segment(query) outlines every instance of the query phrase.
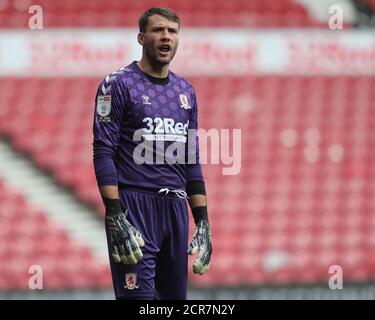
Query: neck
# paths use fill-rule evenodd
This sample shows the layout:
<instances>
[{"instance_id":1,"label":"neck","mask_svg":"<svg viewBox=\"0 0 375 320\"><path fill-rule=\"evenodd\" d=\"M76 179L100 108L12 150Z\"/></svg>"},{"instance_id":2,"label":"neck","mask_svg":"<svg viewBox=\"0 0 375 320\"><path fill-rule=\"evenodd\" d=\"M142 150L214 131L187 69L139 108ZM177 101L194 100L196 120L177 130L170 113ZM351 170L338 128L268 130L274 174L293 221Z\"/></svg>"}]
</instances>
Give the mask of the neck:
<instances>
[{"instance_id":1,"label":"neck","mask_svg":"<svg viewBox=\"0 0 375 320\"><path fill-rule=\"evenodd\" d=\"M163 65L156 65L151 63L143 56L139 62L137 63L141 70L145 73L153 77L160 78L165 78L168 76L168 72L169 64Z\"/></svg>"}]
</instances>

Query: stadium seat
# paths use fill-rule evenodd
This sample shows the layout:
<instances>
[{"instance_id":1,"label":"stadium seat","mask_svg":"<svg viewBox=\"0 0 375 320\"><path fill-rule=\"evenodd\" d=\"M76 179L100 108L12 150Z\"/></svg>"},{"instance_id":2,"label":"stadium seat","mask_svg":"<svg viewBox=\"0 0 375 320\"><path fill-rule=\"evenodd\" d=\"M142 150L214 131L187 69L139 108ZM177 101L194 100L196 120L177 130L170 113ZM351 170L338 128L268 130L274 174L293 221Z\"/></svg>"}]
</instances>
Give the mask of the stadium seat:
<instances>
[{"instance_id":1,"label":"stadium seat","mask_svg":"<svg viewBox=\"0 0 375 320\"><path fill-rule=\"evenodd\" d=\"M309 14L308 9L292 0L254 0L250 1L242 0L227 1L223 0L189 1L177 2L173 0L153 1L143 0L135 1L129 0L105 2L98 0L85 1L81 0L72 1L60 0L53 1L39 1L38 5L43 9L45 27L118 27L123 26L132 27L136 26L140 15L148 8L158 5L169 7L177 11L184 26L190 26L253 27L265 28L272 27L318 27L326 24L314 20ZM0 28L27 28L30 15L27 9L34 3L27 1L8 0L0 8Z\"/></svg>"},{"instance_id":2,"label":"stadium seat","mask_svg":"<svg viewBox=\"0 0 375 320\"><path fill-rule=\"evenodd\" d=\"M240 174L233 176L223 175L222 170L226 165L202 165L206 180L213 234L214 254L211 273L208 277L191 276L192 285L283 283L291 282L296 283L327 282L329 265L338 263L347 271L345 276L348 281L374 279L374 267L375 225L373 193L375 174L371 160L375 155L374 140L371 135L375 121L370 112L375 107L374 78L367 76L360 77L340 76L335 77L317 76L269 76L194 77L189 79L195 87L200 104L200 123L203 128L242 128L242 158ZM104 212L97 188L92 165L92 99L99 80L90 78L79 78L80 87L70 85L70 79L37 79L31 80L13 78L0 81L0 104L6 108L0 108L0 134L7 137L16 148L29 155L39 167L51 173L59 183L72 189L79 199L97 209L100 214ZM13 244L0 249L0 254L15 258L22 253L29 257L34 253L41 257L53 255L53 248L66 252L72 250L68 238L57 231L45 236L51 242L51 246L43 245L45 239L37 233L40 225L45 227L48 223L40 214L15 227L17 235L9 231L27 208L27 202L19 196L9 196L0 192L0 198L6 223L0 223L0 237ZM72 286L84 286L88 278L96 278L100 287L109 279L108 269L99 269L85 278L72 282ZM22 246L26 237L34 240L31 246ZM59 99L66 92L75 99ZM18 87L27 94L17 96ZM5 102L14 98L11 109ZM52 285L58 286L60 278L56 277ZM13 110L22 114L18 117L12 117ZM194 231L191 223L190 236ZM51 98L55 103L47 104ZM27 103L28 109L22 110Z\"/></svg>"},{"instance_id":3,"label":"stadium seat","mask_svg":"<svg viewBox=\"0 0 375 320\"><path fill-rule=\"evenodd\" d=\"M43 268L44 289L57 290L77 288L109 288L112 280L108 277L109 268L106 262L100 261L94 257L88 247L83 244L79 245L71 239L67 233L49 221L43 213L29 205L23 198L2 181L0 181L0 258L0 290L27 290L30 277L29 268L34 265L39 265Z\"/></svg>"}]
</instances>

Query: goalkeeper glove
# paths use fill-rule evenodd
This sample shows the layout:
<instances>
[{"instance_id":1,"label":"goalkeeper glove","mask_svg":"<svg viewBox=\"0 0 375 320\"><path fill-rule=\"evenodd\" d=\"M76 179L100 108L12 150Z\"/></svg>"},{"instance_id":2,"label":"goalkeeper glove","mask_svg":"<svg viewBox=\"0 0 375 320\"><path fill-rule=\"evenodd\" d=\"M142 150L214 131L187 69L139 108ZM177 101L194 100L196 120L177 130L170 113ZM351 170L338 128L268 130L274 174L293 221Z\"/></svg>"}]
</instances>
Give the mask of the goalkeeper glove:
<instances>
[{"instance_id":1,"label":"goalkeeper glove","mask_svg":"<svg viewBox=\"0 0 375 320\"><path fill-rule=\"evenodd\" d=\"M193 273L201 275L208 271L210 267L211 256L212 252L211 235L210 225L209 224L207 214L207 207L198 207L193 209L192 209L195 222L196 226L196 230L191 242L189 245L187 253L190 255L192 255L199 251L198 257L196 259L193 265Z\"/></svg>"},{"instance_id":2,"label":"goalkeeper glove","mask_svg":"<svg viewBox=\"0 0 375 320\"><path fill-rule=\"evenodd\" d=\"M138 230L133 226L130 223L126 218L128 211L123 212L121 208L120 201L117 199L104 199L107 214L106 217L108 224L112 256L115 262L120 263L121 261L126 265L133 265L142 260L143 254L140 248L144 246L144 241Z\"/></svg>"}]
</instances>

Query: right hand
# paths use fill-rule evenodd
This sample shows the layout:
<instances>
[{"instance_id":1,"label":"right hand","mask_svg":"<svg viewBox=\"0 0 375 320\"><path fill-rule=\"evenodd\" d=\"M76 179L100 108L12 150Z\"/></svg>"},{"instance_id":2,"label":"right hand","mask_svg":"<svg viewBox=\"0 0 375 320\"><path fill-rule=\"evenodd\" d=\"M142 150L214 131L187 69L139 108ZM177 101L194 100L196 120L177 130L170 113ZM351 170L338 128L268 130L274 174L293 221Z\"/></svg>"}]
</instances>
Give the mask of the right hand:
<instances>
[{"instance_id":1,"label":"right hand","mask_svg":"<svg viewBox=\"0 0 375 320\"><path fill-rule=\"evenodd\" d=\"M144 246L144 240L139 232L126 218L128 211L127 209L124 214L123 212L113 215L107 215L107 219L109 230L111 245L112 256L115 262L119 263L122 261L126 265L134 265L143 259L143 254L140 248Z\"/></svg>"}]
</instances>

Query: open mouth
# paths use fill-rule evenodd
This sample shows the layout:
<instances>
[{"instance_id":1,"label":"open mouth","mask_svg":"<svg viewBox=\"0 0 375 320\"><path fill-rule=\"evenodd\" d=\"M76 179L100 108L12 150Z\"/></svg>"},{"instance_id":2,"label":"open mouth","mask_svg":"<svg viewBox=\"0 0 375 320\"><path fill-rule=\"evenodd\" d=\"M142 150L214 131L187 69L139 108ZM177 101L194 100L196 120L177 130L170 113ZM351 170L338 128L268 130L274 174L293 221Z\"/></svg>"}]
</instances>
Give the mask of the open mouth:
<instances>
[{"instance_id":1,"label":"open mouth","mask_svg":"<svg viewBox=\"0 0 375 320\"><path fill-rule=\"evenodd\" d=\"M159 46L159 51L163 53L168 53L172 50L171 49L170 45L165 45L167 44Z\"/></svg>"}]
</instances>

